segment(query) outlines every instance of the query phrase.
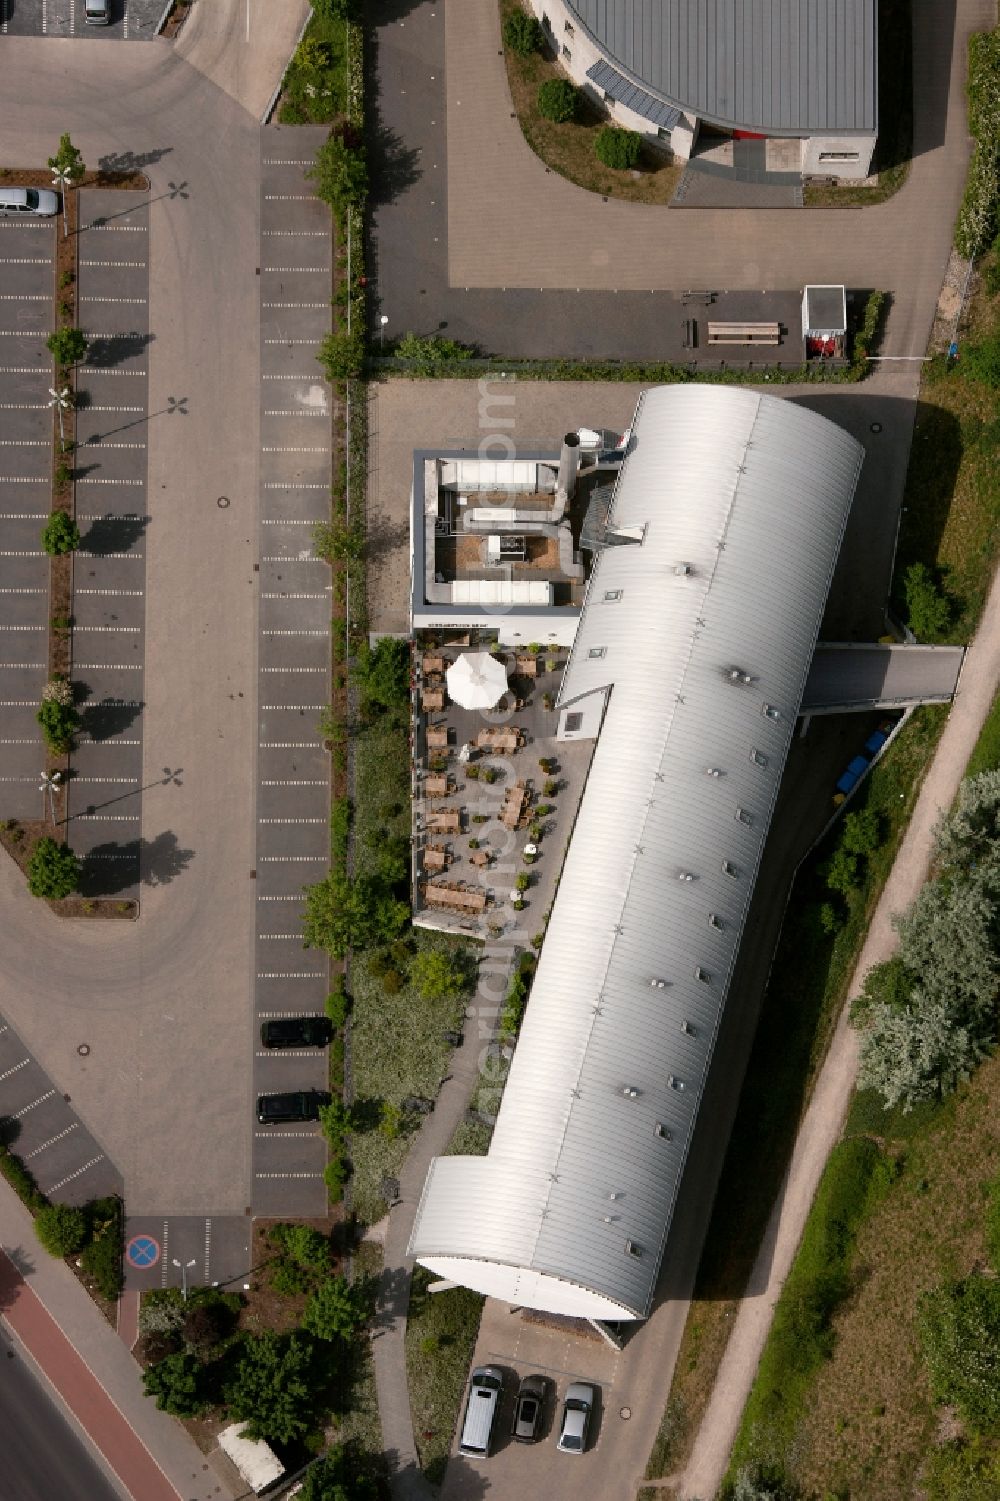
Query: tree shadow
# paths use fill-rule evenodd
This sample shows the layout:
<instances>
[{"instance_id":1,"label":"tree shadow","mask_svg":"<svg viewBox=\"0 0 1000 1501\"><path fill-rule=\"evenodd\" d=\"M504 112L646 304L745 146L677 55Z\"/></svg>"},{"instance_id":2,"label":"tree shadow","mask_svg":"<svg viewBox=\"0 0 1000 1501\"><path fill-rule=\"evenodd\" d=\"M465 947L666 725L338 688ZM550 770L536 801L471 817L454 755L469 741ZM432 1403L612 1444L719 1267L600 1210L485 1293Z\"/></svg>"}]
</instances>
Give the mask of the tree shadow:
<instances>
[{"instance_id":1,"label":"tree shadow","mask_svg":"<svg viewBox=\"0 0 1000 1501\"><path fill-rule=\"evenodd\" d=\"M92 740L99 742L109 740L129 729L140 715L144 707L144 701L129 701L108 697L83 706L80 712L80 730ZM78 682L75 686L78 697L87 697L91 690L84 684Z\"/></svg>"},{"instance_id":2,"label":"tree shadow","mask_svg":"<svg viewBox=\"0 0 1000 1501\"><path fill-rule=\"evenodd\" d=\"M112 367L142 354L155 337L152 333L131 332L91 338L88 344L85 366L104 368Z\"/></svg>"},{"instance_id":3,"label":"tree shadow","mask_svg":"<svg viewBox=\"0 0 1000 1501\"><path fill-rule=\"evenodd\" d=\"M158 148L139 153L127 151L109 153L99 158L98 167L102 173L131 173L140 171L149 166L157 164L164 156L171 153L173 148Z\"/></svg>"},{"instance_id":4,"label":"tree shadow","mask_svg":"<svg viewBox=\"0 0 1000 1501\"><path fill-rule=\"evenodd\" d=\"M373 38L366 61L366 82L370 104L366 134L366 142L371 185L370 204L374 208L390 203L422 177L418 150L407 145L401 136L384 121L380 103L381 93L378 60L379 39L376 29L378 25L388 25L397 17L383 14L393 7L388 3L375 7L376 19L371 32Z\"/></svg>"},{"instance_id":5,"label":"tree shadow","mask_svg":"<svg viewBox=\"0 0 1000 1501\"><path fill-rule=\"evenodd\" d=\"M368 561L378 560L392 554L408 541L409 529L406 523L393 523L386 520L379 520L368 531L365 547L365 556Z\"/></svg>"},{"instance_id":6,"label":"tree shadow","mask_svg":"<svg viewBox=\"0 0 1000 1501\"><path fill-rule=\"evenodd\" d=\"M110 514L95 518L86 532L82 535L80 546L82 550L94 556L104 557L116 553L129 551L142 539L150 518L134 514L118 515Z\"/></svg>"},{"instance_id":7,"label":"tree shadow","mask_svg":"<svg viewBox=\"0 0 1000 1501\"><path fill-rule=\"evenodd\" d=\"M22 1123L13 1116L0 1116L0 1146L8 1150L12 1148L22 1133Z\"/></svg>"},{"instance_id":8,"label":"tree shadow","mask_svg":"<svg viewBox=\"0 0 1000 1501\"><path fill-rule=\"evenodd\" d=\"M23 1280L35 1270L36 1262L31 1253L22 1246L9 1247L5 1246L0 1253L0 1314L10 1308L17 1300L22 1290ZM7 1354L14 1353L13 1347Z\"/></svg>"},{"instance_id":9,"label":"tree shadow","mask_svg":"<svg viewBox=\"0 0 1000 1501\"><path fill-rule=\"evenodd\" d=\"M145 886L154 887L168 884L186 869L194 857L194 851L179 848L175 833L165 831L152 840L138 839L122 842L110 842L96 846L81 856L80 894L88 898L111 895L140 883Z\"/></svg>"}]
</instances>

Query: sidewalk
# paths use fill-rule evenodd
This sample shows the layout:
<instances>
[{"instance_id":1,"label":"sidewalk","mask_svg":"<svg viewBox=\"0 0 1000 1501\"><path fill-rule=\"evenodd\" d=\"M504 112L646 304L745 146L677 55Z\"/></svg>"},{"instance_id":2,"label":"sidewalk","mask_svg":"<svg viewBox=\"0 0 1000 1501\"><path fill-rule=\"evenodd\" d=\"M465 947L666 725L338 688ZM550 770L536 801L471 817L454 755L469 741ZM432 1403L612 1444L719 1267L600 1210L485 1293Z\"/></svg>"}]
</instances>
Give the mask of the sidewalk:
<instances>
[{"instance_id":1,"label":"sidewalk","mask_svg":"<svg viewBox=\"0 0 1000 1501\"><path fill-rule=\"evenodd\" d=\"M24 1346L134 1501L220 1501L219 1477L181 1427L143 1395L138 1365L64 1263L48 1256L37 1243L30 1215L7 1184L0 1179L0 1315Z\"/></svg>"},{"instance_id":2,"label":"sidewalk","mask_svg":"<svg viewBox=\"0 0 1000 1501\"><path fill-rule=\"evenodd\" d=\"M749 1285L764 1287L761 1293L742 1301L680 1489L681 1498L709 1500L721 1484L745 1405L769 1331L773 1310L793 1261L822 1171L841 1132L853 1089L859 1045L845 1006L798 1136L787 1176L770 1217ZM926 878L933 847L933 831L941 813L951 806L1000 682L1000 572L994 581L976 636L970 645L952 710L878 906L851 983L849 996L857 996L868 968L891 957L899 941L891 919L911 904Z\"/></svg>"}]
</instances>

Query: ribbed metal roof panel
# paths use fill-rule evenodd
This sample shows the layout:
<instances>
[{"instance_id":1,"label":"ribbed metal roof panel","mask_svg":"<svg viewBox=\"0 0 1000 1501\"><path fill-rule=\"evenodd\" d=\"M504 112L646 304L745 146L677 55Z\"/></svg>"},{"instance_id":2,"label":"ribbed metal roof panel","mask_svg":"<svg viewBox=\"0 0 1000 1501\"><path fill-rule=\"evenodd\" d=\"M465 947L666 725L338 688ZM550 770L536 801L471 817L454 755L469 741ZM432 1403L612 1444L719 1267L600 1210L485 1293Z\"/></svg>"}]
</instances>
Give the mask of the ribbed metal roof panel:
<instances>
[{"instance_id":1,"label":"ribbed metal roof panel","mask_svg":"<svg viewBox=\"0 0 1000 1501\"><path fill-rule=\"evenodd\" d=\"M768 133L816 134L875 131L877 120L877 71L876 0L567 0L567 5L613 63L627 72L635 83L699 117L726 126Z\"/></svg>"},{"instance_id":2,"label":"ribbed metal roof panel","mask_svg":"<svg viewBox=\"0 0 1000 1501\"><path fill-rule=\"evenodd\" d=\"M656 388L642 397L612 503L610 525L642 532L642 544L605 549L596 560L559 702L610 687L608 703L488 1156L439 1163L428 1180L411 1241L411 1252L502 1261L516 1242L517 1263L585 1287L642 1315L648 1309L757 869L862 458L860 444L833 424L789 402L723 387Z\"/></svg>"},{"instance_id":3,"label":"ribbed metal roof panel","mask_svg":"<svg viewBox=\"0 0 1000 1501\"><path fill-rule=\"evenodd\" d=\"M682 116L677 106L668 105L627 79L602 58L588 70L587 77L606 94L657 126L668 130L673 128Z\"/></svg>"}]
</instances>

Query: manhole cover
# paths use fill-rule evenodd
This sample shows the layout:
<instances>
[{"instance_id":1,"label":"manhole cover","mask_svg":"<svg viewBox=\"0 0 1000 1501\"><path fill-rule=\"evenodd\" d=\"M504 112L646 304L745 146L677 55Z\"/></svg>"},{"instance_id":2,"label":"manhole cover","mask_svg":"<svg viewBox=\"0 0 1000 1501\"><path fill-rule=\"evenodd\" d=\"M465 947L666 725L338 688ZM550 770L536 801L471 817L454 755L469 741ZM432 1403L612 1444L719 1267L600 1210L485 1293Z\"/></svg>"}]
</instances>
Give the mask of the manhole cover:
<instances>
[{"instance_id":1,"label":"manhole cover","mask_svg":"<svg viewBox=\"0 0 1000 1501\"><path fill-rule=\"evenodd\" d=\"M870 425L870 430L874 435L882 432L882 424L879 422L872 422Z\"/></svg>"},{"instance_id":2,"label":"manhole cover","mask_svg":"<svg viewBox=\"0 0 1000 1501\"><path fill-rule=\"evenodd\" d=\"M231 503L229 497L223 495L218 497L217 502L217 506L224 509L229 507Z\"/></svg>"},{"instance_id":3,"label":"manhole cover","mask_svg":"<svg viewBox=\"0 0 1000 1501\"><path fill-rule=\"evenodd\" d=\"M89 1055L91 1050L89 1045L85 1043L81 1043L77 1048L78 1055L85 1057Z\"/></svg>"},{"instance_id":4,"label":"manhole cover","mask_svg":"<svg viewBox=\"0 0 1000 1501\"><path fill-rule=\"evenodd\" d=\"M630 1406L623 1406L620 1410L620 1417L624 1420L629 1420L632 1414L632 1410Z\"/></svg>"}]
</instances>

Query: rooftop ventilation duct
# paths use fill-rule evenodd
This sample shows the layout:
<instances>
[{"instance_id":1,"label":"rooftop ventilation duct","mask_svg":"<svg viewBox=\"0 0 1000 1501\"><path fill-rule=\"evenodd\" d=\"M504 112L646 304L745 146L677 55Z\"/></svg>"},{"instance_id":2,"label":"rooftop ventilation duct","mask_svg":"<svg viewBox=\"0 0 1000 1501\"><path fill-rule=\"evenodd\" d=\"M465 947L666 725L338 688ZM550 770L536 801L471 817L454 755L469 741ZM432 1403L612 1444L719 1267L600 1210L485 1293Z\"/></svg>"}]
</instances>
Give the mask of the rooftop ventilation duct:
<instances>
[{"instance_id":1,"label":"rooftop ventilation duct","mask_svg":"<svg viewBox=\"0 0 1000 1501\"><path fill-rule=\"evenodd\" d=\"M564 435L560 455L556 490L557 498L562 500L565 505L575 493L580 457L580 440L578 432L571 432Z\"/></svg>"}]
</instances>

